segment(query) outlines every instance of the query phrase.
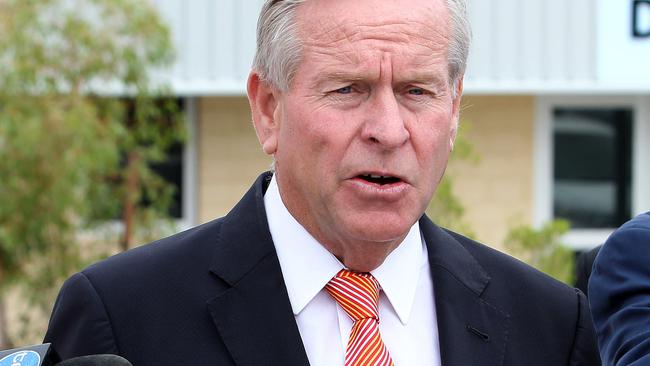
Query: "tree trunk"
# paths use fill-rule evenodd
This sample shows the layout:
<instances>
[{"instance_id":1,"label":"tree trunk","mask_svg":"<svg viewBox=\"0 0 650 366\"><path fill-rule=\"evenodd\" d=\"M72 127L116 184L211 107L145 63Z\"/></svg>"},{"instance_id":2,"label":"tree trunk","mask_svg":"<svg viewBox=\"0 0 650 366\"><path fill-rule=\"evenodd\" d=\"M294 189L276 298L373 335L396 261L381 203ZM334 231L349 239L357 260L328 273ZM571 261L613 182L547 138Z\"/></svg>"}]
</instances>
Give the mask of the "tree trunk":
<instances>
[{"instance_id":1,"label":"tree trunk","mask_svg":"<svg viewBox=\"0 0 650 366\"><path fill-rule=\"evenodd\" d=\"M140 155L136 152L129 152L127 159L124 200L123 203L123 219L124 231L121 243L121 250L125 251L132 247L134 232L136 208L139 200L140 188L140 179L138 170L138 166L140 162Z\"/></svg>"},{"instance_id":2,"label":"tree trunk","mask_svg":"<svg viewBox=\"0 0 650 366\"><path fill-rule=\"evenodd\" d=\"M9 338L7 330L6 312L5 308L4 299L0 299L0 350L3 350L13 348L13 345Z\"/></svg>"},{"instance_id":3,"label":"tree trunk","mask_svg":"<svg viewBox=\"0 0 650 366\"><path fill-rule=\"evenodd\" d=\"M12 348L12 344L9 338L7 330L7 318L5 308L5 303L6 299L2 296L0 296L0 350ZM2 284L4 280L4 269L1 262L0 264L0 284ZM6 294L6 286L0 288L0 295Z\"/></svg>"}]
</instances>

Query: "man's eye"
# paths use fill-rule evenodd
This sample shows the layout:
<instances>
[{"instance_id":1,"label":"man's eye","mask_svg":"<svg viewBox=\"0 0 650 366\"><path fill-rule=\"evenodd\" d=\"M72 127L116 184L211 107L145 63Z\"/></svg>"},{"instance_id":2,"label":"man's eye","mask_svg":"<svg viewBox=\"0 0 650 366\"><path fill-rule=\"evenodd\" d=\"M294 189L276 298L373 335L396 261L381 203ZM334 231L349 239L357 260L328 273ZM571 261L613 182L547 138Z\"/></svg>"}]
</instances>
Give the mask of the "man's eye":
<instances>
[{"instance_id":1,"label":"man's eye","mask_svg":"<svg viewBox=\"0 0 650 366\"><path fill-rule=\"evenodd\" d=\"M419 88L411 88L407 90L410 95L424 95L425 93L425 91L423 89Z\"/></svg>"},{"instance_id":2,"label":"man's eye","mask_svg":"<svg viewBox=\"0 0 650 366\"><path fill-rule=\"evenodd\" d=\"M335 90L335 93L342 94L350 94L353 90L351 86L346 86Z\"/></svg>"}]
</instances>

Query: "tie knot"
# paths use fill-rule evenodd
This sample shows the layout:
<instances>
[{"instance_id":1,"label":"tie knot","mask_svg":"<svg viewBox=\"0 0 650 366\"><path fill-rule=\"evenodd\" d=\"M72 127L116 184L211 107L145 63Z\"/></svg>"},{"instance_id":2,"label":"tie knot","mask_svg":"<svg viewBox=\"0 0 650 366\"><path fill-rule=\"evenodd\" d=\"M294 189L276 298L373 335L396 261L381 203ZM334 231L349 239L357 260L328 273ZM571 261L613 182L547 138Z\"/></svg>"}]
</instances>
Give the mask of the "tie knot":
<instances>
[{"instance_id":1,"label":"tie knot","mask_svg":"<svg viewBox=\"0 0 650 366\"><path fill-rule=\"evenodd\" d=\"M355 272L343 269L325 286L327 291L343 309L354 322L363 319L378 319L378 309L379 285L376 279L370 273L360 272Z\"/></svg>"}]
</instances>

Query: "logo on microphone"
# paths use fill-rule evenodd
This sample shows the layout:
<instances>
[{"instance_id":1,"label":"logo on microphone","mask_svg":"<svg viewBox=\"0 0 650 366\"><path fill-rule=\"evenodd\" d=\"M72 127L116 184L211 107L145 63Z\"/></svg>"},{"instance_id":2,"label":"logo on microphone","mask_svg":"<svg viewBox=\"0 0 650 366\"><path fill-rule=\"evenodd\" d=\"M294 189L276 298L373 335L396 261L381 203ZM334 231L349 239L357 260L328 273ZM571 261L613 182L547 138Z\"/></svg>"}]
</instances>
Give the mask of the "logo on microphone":
<instances>
[{"instance_id":1,"label":"logo on microphone","mask_svg":"<svg viewBox=\"0 0 650 366\"><path fill-rule=\"evenodd\" d=\"M21 350L8 355L0 360L0 366L40 366L40 355L36 352L29 350Z\"/></svg>"}]
</instances>

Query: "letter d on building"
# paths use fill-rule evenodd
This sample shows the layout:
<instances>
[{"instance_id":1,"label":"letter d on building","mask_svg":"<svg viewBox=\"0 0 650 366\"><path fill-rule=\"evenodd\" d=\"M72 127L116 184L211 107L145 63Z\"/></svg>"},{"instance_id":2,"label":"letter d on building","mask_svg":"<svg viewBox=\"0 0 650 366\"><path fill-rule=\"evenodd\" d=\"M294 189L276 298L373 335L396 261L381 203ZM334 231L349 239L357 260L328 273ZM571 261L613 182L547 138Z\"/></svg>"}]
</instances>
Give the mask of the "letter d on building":
<instances>
[{"instance_id":1,"label":"letter d on building","mask_svg":"<svg viewBox=\"0 0 650 366\"><path fill-rule=\"evenodd\" d=\"M632 27L632 33L635 38L645 38L650 37L650 0L634 0L633 6Z\"/></svg>"}]
</instances>

